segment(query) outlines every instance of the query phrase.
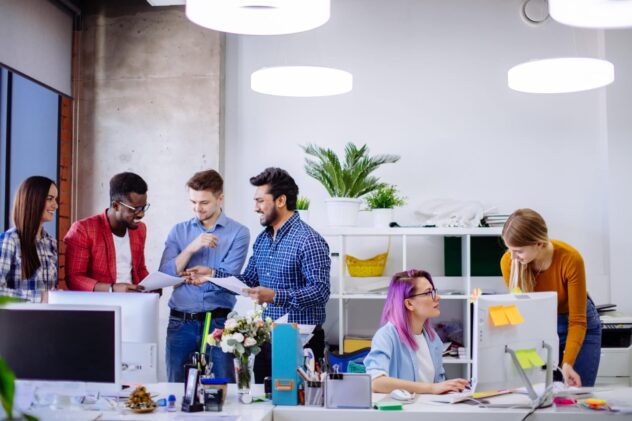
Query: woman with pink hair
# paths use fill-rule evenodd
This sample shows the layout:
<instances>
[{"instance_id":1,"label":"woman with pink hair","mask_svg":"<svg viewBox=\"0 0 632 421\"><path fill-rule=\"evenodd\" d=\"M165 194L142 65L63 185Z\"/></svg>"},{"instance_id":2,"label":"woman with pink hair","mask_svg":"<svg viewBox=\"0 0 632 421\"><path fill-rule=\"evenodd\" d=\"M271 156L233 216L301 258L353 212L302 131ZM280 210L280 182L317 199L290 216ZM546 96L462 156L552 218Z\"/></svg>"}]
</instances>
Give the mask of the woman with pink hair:
<instances>
[{"instance_id":1,"label":"woman with pink hair","mask_svg":"<svg viewBox=\"0 0 632 421\"><path fill-rule=\"evenodd\" d=\"M381 320L382 326L373 337L371 350L364 361L367 371L372 377L373 393L389 393L396 389L402 389L412 393L439 394L454 391L462 391L469 383L464 379L445 380L445 373L442 363L442 342L430 324L430 319L440 315L439 304L440 299L435 288L430 274L422 270L411 269L407 271L396 273L391 280Z\"/></svg>"}]
</instances>

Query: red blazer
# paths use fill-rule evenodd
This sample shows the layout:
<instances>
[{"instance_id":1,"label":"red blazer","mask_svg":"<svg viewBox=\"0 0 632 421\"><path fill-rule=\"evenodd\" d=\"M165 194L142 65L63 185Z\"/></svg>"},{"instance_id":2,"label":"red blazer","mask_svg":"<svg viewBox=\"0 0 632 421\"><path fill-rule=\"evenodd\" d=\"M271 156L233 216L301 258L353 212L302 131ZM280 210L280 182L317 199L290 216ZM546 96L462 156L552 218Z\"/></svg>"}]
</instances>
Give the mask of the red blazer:
<instances>
[{"instance_id":1,"label":"red blazer","mask_svg":"<svg viewBox=\"0 0 632 421\"><path fill-rule=\"evenodd\" d=\"M110 225L107 216L106 212L74 222L64 239L66 250L65 266L68 285L71 290L93 291L97 282L116 283L116 261L115 248ZM144 248L146 236L146 226L141 222L136 230L128 230L132 261L132 283L137 284L148 275L144 255Z\"/></svg>"}]
</instances>

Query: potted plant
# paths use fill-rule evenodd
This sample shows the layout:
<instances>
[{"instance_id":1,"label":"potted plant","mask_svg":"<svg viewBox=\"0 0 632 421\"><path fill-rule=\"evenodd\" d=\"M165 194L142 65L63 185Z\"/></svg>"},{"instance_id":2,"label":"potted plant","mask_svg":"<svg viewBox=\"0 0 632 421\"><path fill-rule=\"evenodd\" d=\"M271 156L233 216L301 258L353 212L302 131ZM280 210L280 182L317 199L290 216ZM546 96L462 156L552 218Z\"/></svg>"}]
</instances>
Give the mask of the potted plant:
<instances>
[{"instance_id":1,"label":"potted plant","mask_svg":"<svg viewBox=\"0 0 632 421\"><path fill-rule=\"evenodd\" d=\"M384 154L373 156L369 156L369 150L366 144L358 148L354 143L348 143L345 147L345 156L342 162L333 150L311 144L302 147L307 155L305 159L305 170L307 174L320 182L325 188L331 197L327 202L327 208L329 224L335 226L355 226L361 201L359 198L383 186L379 179L371 174L383 164L396 162L401 158L397 155Z\"/></svg>"},{"instance_id":2,"label":"potted plant","mask_svg":"<svg viewBox=\"0 0 632 421\"><path fill-rule=\"evenodd\" d=\"M393 185L384 185L368 195L365 199L367 204L373 215L373 222L375 227L388 227L393 220L393 208L405 205L405 198L398 195L397 187Z\"/></svg>"},{"instance_id":3,"label":"potted plant","mask_svg":"<svg viewBox=\"0 0 632 421\"><path fill-rule=\"evenodd\" d=\"M225 323L224 329L217 329L207 337L207 343L212 346L220 345L223 352L235 354L234 365L238 390L239 395L250 394L251 384L253 380L254 357L260 352L262 344L271 340L271 331L272 321L270 317L263 318L262 315L265 305L257 311L251 312L245 316L240 316L234 311L229 314Z\"/></svg>"},{"instance_id":4,"label":"potted plant","mask_svg":"<svg viewBox=\"0 0 632 421\"><path fill-rule=\"evenodd\" d=\"M299 213L302 220L308 223L309 223L309 211L310 199L304 196L299 196L297 199L296 205L296 209Z\"/></svg>"}]
</instances>

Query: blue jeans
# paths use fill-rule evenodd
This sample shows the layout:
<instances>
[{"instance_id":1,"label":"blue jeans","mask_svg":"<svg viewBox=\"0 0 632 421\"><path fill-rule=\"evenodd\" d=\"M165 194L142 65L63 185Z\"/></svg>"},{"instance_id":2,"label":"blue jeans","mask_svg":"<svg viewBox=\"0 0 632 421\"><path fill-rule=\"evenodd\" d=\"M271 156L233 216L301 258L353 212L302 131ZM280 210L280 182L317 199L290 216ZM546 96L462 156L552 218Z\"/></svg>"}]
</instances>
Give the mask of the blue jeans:
<instances>
[{"instance_id":1,"label":"blue jeans","mask_svg":"<svg viewBox=\"0 0 632 421\"><path fill-rule=\"evenodd\" d=\"M586 313L587 321L587 325L586 336L578 354L573 369L580 375L582 386L591 387L595 384L600 359L601 341L602 332L600 318L590 296L587 301L587 309ZM561 365L563 357L563 350L565 349L568 330L568 314L559 314L557 328L559 339L559 360Z\"/></svg>"},{"instance_id":2,"label":"blue jeans","mask_svg":"<svg viewBox=\"0 0 632 421\"><path fill-rule=\"evenodd\" d=\"M200 350L204 325L204 321L186 320L180 318L170 317L167 331L166 344L166 363L168 382L184 382L185 376L183 365L190 362L192 353ZM232 353L223 353L220 347L210 347L207 345L204 351L209 352L209 348L211 348L213 366L212 371L215 377L222 377L227 378L234 383L234 369L233 360L234 358ZM211 322L209 333L212 333L216 328L220 329L224 329L225 318L213 318Z\"/></svg>"}]
</instances>

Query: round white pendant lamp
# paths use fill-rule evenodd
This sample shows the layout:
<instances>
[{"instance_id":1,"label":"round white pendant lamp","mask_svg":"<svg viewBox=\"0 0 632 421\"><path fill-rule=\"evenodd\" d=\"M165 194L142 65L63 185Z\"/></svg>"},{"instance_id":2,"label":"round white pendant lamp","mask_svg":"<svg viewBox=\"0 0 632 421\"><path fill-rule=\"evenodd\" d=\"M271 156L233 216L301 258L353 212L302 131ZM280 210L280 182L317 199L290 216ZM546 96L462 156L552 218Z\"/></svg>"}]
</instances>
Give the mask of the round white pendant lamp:
<instances>
[{"instance_id":1,"label":"round white pendant lamp","mask_svg":"<svg viewBox=\"0 0 632 421\"><path fill-rule=\"evenodd\" d=\"M251 90L264 94L295 97L312 97L329 96L342 94L352 91L353 77L349 72L332 68L311 66L281 66L263 68L251 73Z\"/></svg>"},{"instance_id":2,"label":"round white pendant lamp","mask_svg":"<svg viewBox=\"0 0 632 421\"><path fill-rule=\"evenodd\" d=\"M549 59L532 61L520 64L511 68L508 72L508 86L513 90L530 93L567 93L588 90L606 86L614 81L614 66L609 61L591 58L555 58Z\"/></svg>"},{"instance_id":3,"label":"round white pendant lamp","mask_svg":"<svg viewBox=\"0 0 632 421\"><path fill-rule=\"evenodd\" d=\"M619 28L632 27L632 0L548 0L550 16L558 22L571 26L590 28Z\"/></svg>"},{"instance_id":4,"label":"round white pendant lamp","mask_svg":"<svg viewBox=\"0 0 632 421\"><path fill-rule=\"evenodd\" d=\"M193 22L204 27L223 32L252 35L274 35L295 33L310 30L320 26L327 22L330 16L330 0L186 0L186 16Z\"/></svg>"}]
</instances>

